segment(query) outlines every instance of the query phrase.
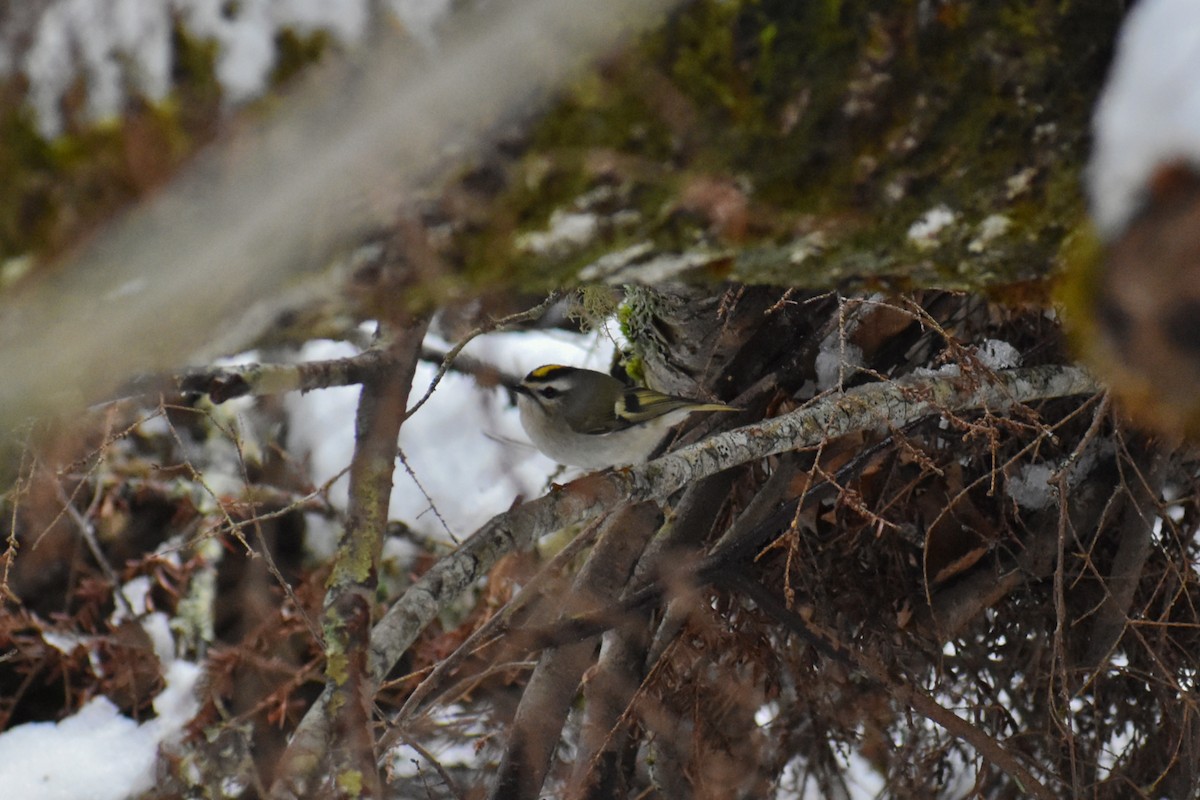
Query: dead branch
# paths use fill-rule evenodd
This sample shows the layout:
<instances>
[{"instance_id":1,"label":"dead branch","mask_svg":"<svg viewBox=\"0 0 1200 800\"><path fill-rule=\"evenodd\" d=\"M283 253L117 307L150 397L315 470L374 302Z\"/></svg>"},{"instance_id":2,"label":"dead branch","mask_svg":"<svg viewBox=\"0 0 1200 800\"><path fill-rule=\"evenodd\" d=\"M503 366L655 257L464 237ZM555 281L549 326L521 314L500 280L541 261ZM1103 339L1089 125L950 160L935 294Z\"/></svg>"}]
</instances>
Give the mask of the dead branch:
<instances>
[{"instance_id":1,"label":"dead branch","mask_svg":"<svg viewBox=\"0 0 1200 800\"><path fill-rule=\"evenodd\" d=\"M943 410L987 409L997 412L1025 402L1095 393L1098 385L1082 368L1071 366L1045 366L998 371L986 380L979 376L941 375L911 376L892 382L858 387L781 416L720 434L642 465L587 476L495 517L421 577L389 610L372 631L370 673L376 686L438 612L486 573L504 553L527 549L539 536L606 512L624 503L665 499L683 486L739 464L818 443L825 438L883 425L900 426ZM328 688L301 721L293 742L303 740L316 747L328 738Z\"/></svg>"},{"instance_id":2,"label":"dead branch","mask_svg":"<svg viewBox=\"0 0 1200 800\"><path fill-rule=\"evenodd\" d=\"M1118 529L1119 545L1105 580L1105 597L1093 622L1090 640L1083 664L1087 669L1095 669L1107 658L1112 648L1118 644L1130 619L1130 608L1151 550L1151 541L1155 520L1170 457L1166 448L1147 445L1151 452L1135 453L1129 462L1133 473L1124 480L1125 500Z\"/></svg>"},{"instance_id":3,"label":"dead branch","mask_svg":"<svg viewBox=\"0 0 1200 800\"><path fill-rule=\"evenodd\" d=\"M521 800L538 798L570 707L585 671L594 662L596 646L593 640L583 640L545 651L526 687L510 732L495 784L489 796L495 800ZM568 605L582 603L590 607L599 599L615 596L624 585L646 541L655 530L659 512L655 503L642 503L617 512L608 519L590 558L577 577L567 600Z\"/></svg>"},{"instance_id":4,"label":"dead branch","mask_svg":"<svg viewBox=\"0 0 1200 800\"><path fill-rule=\"evenodd\" d=\"M1057 796L1031 773L1013 752L979 728L938 703L934 697L915 685L894 678L883 663L868 653L838 644L837 648L871 679L881 684L901 707L908 707L940 726L952 735L970 744L985 759L1001 769L1014 779L1023 791L1040 800L1053 800ZM738 587L773 617L797 632L806 631L806 639L814 634L821 638L832 641L832 637L788 608L760 584L742 575L731 576L730 583Z\"/></svg>"}]
</instances>

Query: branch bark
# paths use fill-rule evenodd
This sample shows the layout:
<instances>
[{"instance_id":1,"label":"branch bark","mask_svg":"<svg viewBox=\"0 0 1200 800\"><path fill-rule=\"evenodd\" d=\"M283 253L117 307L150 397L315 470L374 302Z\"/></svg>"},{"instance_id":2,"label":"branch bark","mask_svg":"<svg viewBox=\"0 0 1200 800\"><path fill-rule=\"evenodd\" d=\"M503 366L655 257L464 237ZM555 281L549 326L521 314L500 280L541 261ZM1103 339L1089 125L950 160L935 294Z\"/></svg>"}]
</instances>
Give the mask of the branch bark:
<instances>
[{"instance_id":1,"label":"branch bark","mask_svg":"<svg viewBox=\"0 0 1200 800\"><path fill-rule=\"evenodd\" d=\"M596 642L590 638L546 650L526 687L509 735L496 783L489 796L495 800L536 800L539 796L572 701L577 693L584 673L595 660ZM643 503L620 510L607 520L600 538L586 564L577 577L567 602L592 607L599 600L619 594L646 542L655 530L659 512L655 503Z\"/></svg>"},{"instance_id":2,"label":"branch bark","mask_svg":"<svg viewBox=\"0 0 1200 800\"><path fill-rule=\"evenodd\" d=\"M1095 393L1099 387L1087 372L1076 366L1041 366L1000 371L987 375L913 375L891 382L857 387L839 395L825 397L791 413L716 435L653 461L626 469L589 475L493 518L464 542L460 548L433 566L397 601L374 628L371 638L370 679L377 685L434 617L507 553L527 549L544 534L608 512L625 503L662 500L692 482L743 463L818 443L822 439L882 425L901 426L930 414L977 409L999 412L1021 403ZM328 688L303 718L295 737L322 743L327 738L330 694Z\"/></svg>"},{"instance_id":3,"label":"branch bark","mask_svg":"<svg viewBox=\"0 0 1200 800\"><path fill-rule=\"evenodd\" d=\"M377 681L370 672L368 652L371 616L398 448L397 442L427 322L423 319L398 332L384 356L390 368L373 370L364 375L356 422L355 452L351 464L347 522L327 586L322 624L326 663L326 691L334 735L326 741L296 734L282 759L273 797L309 797L327 775L333 784L328 797L380 797L381 791L370 718Z\"/></svg>"},{"instance_id":4,"label":"branch bark","mask_svg":"<svg viewBox=\"0 0 1200 800\"><path fill-rule=\"evenodd\" d=\"M1119 544L1108 573L1103 581L1105 596L1092 624L1088 646L1081 665L1090 670L1098 668L1107 658L1120 641L1129 623L1131 606L1151 549L1152 536L1169 461L1169 448L1139 441L1136 454L1130 459L1133 474L1125 476L1125 503L1117 533Z\"/></svg>"}]
</instances>

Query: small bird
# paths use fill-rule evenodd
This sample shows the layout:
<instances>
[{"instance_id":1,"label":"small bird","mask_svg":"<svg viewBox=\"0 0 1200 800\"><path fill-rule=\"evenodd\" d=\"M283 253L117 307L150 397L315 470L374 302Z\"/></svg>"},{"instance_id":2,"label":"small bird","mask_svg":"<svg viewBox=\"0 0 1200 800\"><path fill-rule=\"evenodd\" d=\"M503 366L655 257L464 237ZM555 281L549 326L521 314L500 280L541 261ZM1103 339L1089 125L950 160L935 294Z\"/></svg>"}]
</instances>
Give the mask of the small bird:
<instances>
[{"instance_id":1,"label":"small bird","mask_svg":"<svg viewBox=\"0 0 1200 800\"><path fill-rule=\"evenodd\" d=\"M644 462L664 439L669 429L692 413L702 411L737 411L734 407L718 403L707 403L667 395L645 388L629 386L607 374L593 370L550 364L533 369L516 388L521 423L532 442L541 452L560 463L593 470Z\"/></svg>"}]
</instances>

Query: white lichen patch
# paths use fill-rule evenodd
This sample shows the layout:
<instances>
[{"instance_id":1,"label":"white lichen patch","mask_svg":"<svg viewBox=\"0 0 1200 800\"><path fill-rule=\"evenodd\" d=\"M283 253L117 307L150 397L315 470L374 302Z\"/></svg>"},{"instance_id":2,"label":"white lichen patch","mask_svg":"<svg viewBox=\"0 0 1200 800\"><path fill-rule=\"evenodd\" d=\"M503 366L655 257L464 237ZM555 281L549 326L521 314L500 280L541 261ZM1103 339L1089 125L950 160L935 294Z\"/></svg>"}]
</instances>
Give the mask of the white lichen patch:
<instances>
[{"instance_id":1,"label":"white lichen patch","mask_svg":"<svg viewBox=\"0 0 1200 800\"><path fill-rule=\"evenodd\" d=\"M563 257L584 248L593 241L600 228L600 219L596 214L589 212L570 212L555 210L551 215L546 228L542 231L526 232L517 237L516 246L520 251L534 255L552 257Z\"/></svg>"},{"instance_id":2,"label":"white lichen patch","mask_svg":"<svg viewBox=\"0 0 1200 800\"><path fill-rule=\"evenodd\" d=\"M1013 200L1029 191L1037 174L1036 168L1032 167L1026 167L1009 178L1006 182L1006 196L1008 200Z\"/></svg>"},{"instance_id":3,"label":"white lichen patch","mask_svg":"<svg viewBox=\"0 0 1200 800\"><path fill-rule=\"evenodd\" d=\"M656 253L651 243L640 243L619 251L607 254L586 266L579 273L580 280L591 282L601 282L609 284L636 284L653 285L679 278L693 270L702 268L728 255L721 252L691 251L683 253Z\"/></svg>"},{"instance_id":4,"label":"white lichen patch","mask_svg":"<svg viewBox=\"0 0 1200 800\"><path fill-rule=\"evenodd\" d=\"M975 253L981 253L996 239L1002 236L1011 228L1012 222L1008 217L1002 214L992 214L981 221L977 227L975 236L968 245L968 251Z\"/></svg>"},{"instance_id":5,"label":"white lichen patch","mask_svg":"<svg viewBox=\"0 0 1200 800\"><path fill-rule=\"evenodd\" d=\"M958 215L944 205L939 205L925 212L918 220L911 224L907 232L907 240L917 249L923 251L932 250L941 244L942 236L945 231L958 220Z\"/></svg>"},{"instance_id":6,"label":"white lichen patch","mask_svg":"<svg viewBox=\"0 0 1200 800\"><path fill-rule=\"evenodd\" d=\"M823 231L814 231L793 242L789 247L789 262L793 265L799 265L811 258L822 255L829 245L828 237Z\"/></svg>"}]
</instances>

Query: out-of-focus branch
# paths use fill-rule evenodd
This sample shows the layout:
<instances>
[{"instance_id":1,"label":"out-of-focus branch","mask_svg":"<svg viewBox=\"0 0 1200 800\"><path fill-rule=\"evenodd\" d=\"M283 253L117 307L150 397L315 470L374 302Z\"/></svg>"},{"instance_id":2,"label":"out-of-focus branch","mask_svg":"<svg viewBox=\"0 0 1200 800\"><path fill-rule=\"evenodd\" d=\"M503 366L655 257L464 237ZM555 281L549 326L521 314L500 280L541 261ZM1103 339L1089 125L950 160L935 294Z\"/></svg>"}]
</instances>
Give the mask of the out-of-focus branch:
<instances>
[{"instance_id":1,"label":"out-of-focus branch","mask_svg":"<svg viewBox=\"0 0 1200 800\"><path fill-rule=\"evenodd\" d=\"M403 202L419 184L428 184L458 154L475 148L501 121L512 120L616 41L659 19L672 1L514 0L485 4L479 14L465 15L459 30L448 32L435 59L425 59L394 37L380 35L376 47L352 55L353 69L330 69L290 94L263 126L243 125L230 142L204 153L171 186L94 237L55 273L0 300L0 425L7 426L27 415L90 401L113 390L127 375L169 369L189 361L206 360L245 345L221 336L252 307L264 318L272 318L271 300L310 279L309 296L328 289L318 272L372 230L390 229ZM429 285L422 296L436 298L437 286Z\"/></svg>"},{"instance_id":2,"label":"out-of-focus branch","mask_svg":"<svg viewBox=\"0 0 1200 800\"><path fill-rule=\"evenodd\" d=\"M496 320L491 321L473 330L464 337L442 357L437 372L423 396L415 403L409 412L409 416L415 413L431 396L446 373L461 355L462 351L470 341L479 336L492 331L503 330L519 323L534 321L542 316L559 298L557 292L550 294L546 299L533 308ZM497 379L502 377L498 371L487 378ZM518 379L508 378L508 385L515 385ZM477 378L483 377L480 372L474 372Z\"/></svg>"},{"instance_id":3,"label":"out-of-focus branch","mask_svg":"<svg viewBox=\"0 0 1200 800\"><path fill-rule=\"evenodd\" d=\"M317 389L362 384L378 373L398 367L396 348L370 348L356 355L344 358L289 364L251 364L193 369L175 376L170 380L171 388L187 394L204 394L217 404L242 396L261 396L293 391L307 392Z\"/></svg>"},{"instance_id":4,"label":"out-of-focus branch","mask_svg":"<svg viewBox=\"0 0 1200 800\"><path fill-rule=\"evenodd\" d=\"M612 793L612 787L620 787L632 725L626 717L645 676L650 632L646 615L628 612L624 621L602 635L600 654L582 689L584 699L577 739L575 764L564 795L575 798L602 797ZM637 586L678 570L687 553L694 552L722 519L721 512L739 470L728 470L690 486L672 506L673 520L654 537L643 551L628 586ZM675 623L679 616L694 609L695 594L686 591L672 593L664 619L655 626L659 630L668 625L676 629Z\"/></svg>"},{"instance_id":5,"label":"out-of-focus branch","mask_svg":"<svg viewBox=\"0 0 1200 800\"><path fill-rule=\"evenodd\" d=\"M1004 410L1018 403L1095 393L1098 385L1083 369L1073 366L1040 366L981 374L953 376L911 376L892 382L858 387L781 416L719 434L645 464L586 476L491 519L455 551L432 567L395 603L371 633L371 675L378 683L435 616L507 553L529 548L540 536L610 511L625 503L664 499L692 482L736 465L819 442L826 438L883 425L900 426L930 414L971 409ZM327 691L309 711L296 734L322 739L327 736Z\"/></svg>"},{"instance_id":6,"label":"out-of-focus branch","mask_svg":"<svg viewBox=\"0 0 1200 800\"><path fill-rule=\"evenodd\" d=\"M129 388L136 393L171 391L206 395L217 404L239 397L269 395L290 391L308 392L317 389L360 384L379 371L395 367L396 351L386 347L372 347L358 354L344 358L296 363L245 364L194 368L174 375L141 379ZM494 331L511 329L520 323L536 319L558 298L555 294L533 308L481 325L446 353L422 344L419 356L421 360L439 364L438 372L423 396L408 412L409 417L429 398L446 372L453 371L472 376L484 386L506 385L514 386L521 376L509 375L494 366L462 354L463 348L477 336Z\"/></svg>"},{"instance_id":7,"label":"out-of-focus branch","mask_svg":"<svg viewBox=\"0 0 1200 800\"><path fill-rule=\"evenodd\" d=\"M595 660L596 643L591 639L545 649L524 691L508 736L496 781L489 796L495 800L536 800L539 796L569 710L585 671ZM560 619L570 614L573 606L592 607L602 599L619 594L645 544L656 528L659 515L657 506L649 502L621 509L606 520L599 540L574 582L560 614Z\"/></svg>"},{"instance_id":8,"label":"out-of-focus branch","mask_svg":"<svg viewBox=\"0 0 1200 800\"><path fill-rule=\"evenodd\" d=\"M395 367L393 351L383 348L371 348L361 353L343 358L295 363L257 363L196 368L162 379L150 378L131 388L140 394L150 391L178 391L187 394L204 394L217 404L239 397L272 395L290 391L308 392L319 389L362 384L369 375ZM444 365L444 371L451 371L474 377L484 386L515 385L520 378L502 371L493 365L462 354L450 354L423 345L419 360Z\"/></svg>"}]
</instances>

